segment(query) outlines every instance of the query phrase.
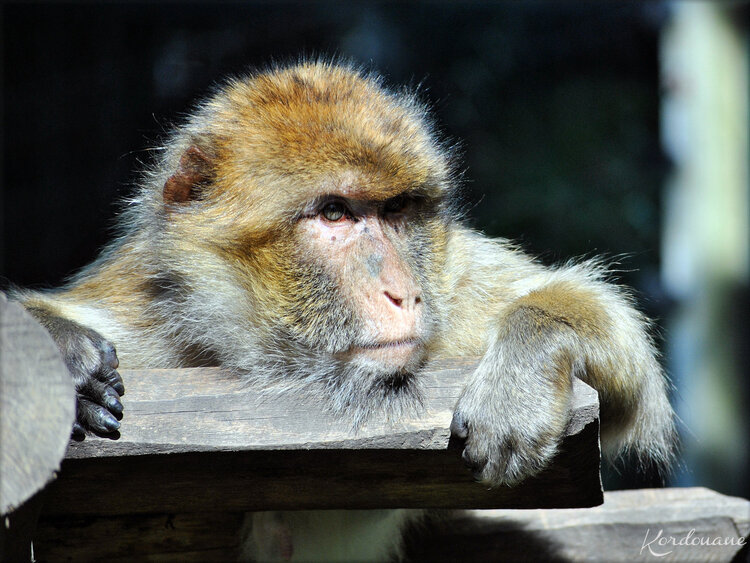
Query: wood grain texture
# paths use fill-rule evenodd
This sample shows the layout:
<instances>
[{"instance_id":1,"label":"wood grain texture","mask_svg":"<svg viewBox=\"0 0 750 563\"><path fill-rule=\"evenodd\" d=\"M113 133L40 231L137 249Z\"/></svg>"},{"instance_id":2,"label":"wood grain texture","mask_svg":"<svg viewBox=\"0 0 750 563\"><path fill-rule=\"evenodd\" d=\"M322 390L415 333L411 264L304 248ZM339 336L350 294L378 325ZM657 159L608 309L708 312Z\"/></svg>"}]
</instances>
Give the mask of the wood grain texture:
<instances>
[{"instance_id":1,"label":"wood grain texture","mask_svg":"<svg viewBox=\"0 0 750 563\"><path fill-rule=\"evenodd\" d=\"M336 508L446 507L459 508L521 508L592 506L602 502L599 468L597 393L576 379L568 432L560 452L548 470L515 488L501 487L490 490L475 482L460 460L460 448L451 442L449 427L454 405L476 361L460 359L432 366L425 374L424 412L395 422L375 418L357 433L348 424L324 411L320 404L292 393L273 397L258 391L232 375L214 368L122 371L126 388L125 415L118 440L94 437L70 445L60 478L50 489L45 515L108 515Z\"/></svg>"},{"instance_id":2,"label":"wood grain texture","mask_svg":"<svg viewBox=\"0 0 750 563\"><path fill-rule=\"evenodd\" d=\"M8 302L4 294L0 293L0 516L11 512L43 488L54 476L65 453L75 412L74 388L69 374L54 342L42 326L17 303Z\"/></svg>"},{"instance_id":3,"label":"wood grain texture","mask_svg":"<svg viewBox=\"0 0 750 563\"><path fill-rule=\"evenodd\" d=\"M55 344L42 326L17 303L9 302L4 294L0 292L0 517L0 561L30 560L32 539L43 500L43 489L55 476L65 452L75 414L74 388L69 374Z\"/></svg>"}]
</instances>

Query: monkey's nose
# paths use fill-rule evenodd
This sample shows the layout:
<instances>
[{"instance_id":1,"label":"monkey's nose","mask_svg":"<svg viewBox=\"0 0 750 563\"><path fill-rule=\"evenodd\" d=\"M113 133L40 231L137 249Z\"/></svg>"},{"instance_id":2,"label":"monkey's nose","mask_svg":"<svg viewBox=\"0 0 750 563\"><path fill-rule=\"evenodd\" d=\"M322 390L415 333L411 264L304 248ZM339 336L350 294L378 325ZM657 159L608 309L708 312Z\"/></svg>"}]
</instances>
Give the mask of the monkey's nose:
<instances>
[{"instance_id":1,"label":"monkey's nose","mask_svg":"<svg viewBox=\"0 0 750 563\"><path fill-rule=\"evenodd\" d=\"M421 303L421 297L418 295L411 298L406 298L399 297L385 289L384 294L390 302L394 305L399 308L412 308Z\"/></svg>"},{"instance_id":2,"label":"monkey's nose","mask_svg":"<svg viewBox=\"0 0 750 563\"><path fill-rule=\"evenodd\" d=\"M385 291L384 293L389 300L395 305L400 308L403 301L403 299L393 296L389 291Z\"/></svg>"}]
</instances>

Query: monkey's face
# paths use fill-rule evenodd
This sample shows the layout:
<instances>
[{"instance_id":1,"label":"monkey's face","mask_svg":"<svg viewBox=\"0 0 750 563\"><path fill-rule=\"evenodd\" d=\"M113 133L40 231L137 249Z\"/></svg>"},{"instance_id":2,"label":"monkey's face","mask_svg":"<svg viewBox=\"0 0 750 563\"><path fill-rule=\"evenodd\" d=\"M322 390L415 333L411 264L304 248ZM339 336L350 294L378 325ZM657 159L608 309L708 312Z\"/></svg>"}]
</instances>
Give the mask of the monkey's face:
<instances>
[{"instance_id":1,"label":"monkey's face","mask_svg":"<svg viewBox=\"0 0 750 563\"><path fill-rule=\"evenodd\" d=\"M312 389L322 385L333 409L352 418L356 425L381 408L394 418L417 405L420 394L418 374L441 327L443 292L442 284L449 216L444 213L442 199L417 188L384 198L362 186L354 172L340 175L338 184L327 183L324 194L310 199L287 226L263 240L252 238L253 246L233 243L230 248L247 250L223 255L250 301L251 307L240 307L240 300L228 306L231 315L244 310L247 315L232 337L237 341L245 333L253 336L248 354L241 356L233 345L222 361L251 373L262 374L285 387L298 384Z\"/></svg>"},{"instance_id":2,"label":"monkey's face","mask_svg":"<svg viewBox=\"0 0 750 563\"><path fill-rule=\"evenodd\" d=\"M320 197L309 203L296 225L295 235L298 245L294 275L304 281L296 287L301 290L292 299L292 331L310 347L325 350L338 360L348 363L368 364L390 373L414 371L422 361L425 345L434 332L435 316L434 289L425 282L436 266L427 230L427 209L435 203L408 193L380 201L368 199L365 191L346 183L334 192Z\"/></svg>"}]
</instances>

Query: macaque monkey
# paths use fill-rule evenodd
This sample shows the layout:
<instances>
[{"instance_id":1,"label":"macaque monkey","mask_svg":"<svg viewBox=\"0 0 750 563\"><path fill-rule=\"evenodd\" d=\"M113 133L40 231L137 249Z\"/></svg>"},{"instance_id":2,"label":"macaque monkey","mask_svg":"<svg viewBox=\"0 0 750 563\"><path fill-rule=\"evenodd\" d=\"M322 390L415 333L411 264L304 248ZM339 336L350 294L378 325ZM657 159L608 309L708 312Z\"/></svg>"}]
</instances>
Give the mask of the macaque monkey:
<instances>
[{"instance_id":1,"label":"macaque monkey","mask_svg":"<svg viewBox=\"0 0 750 563\"><path fill-rule=\"evenodd\" d=\"M606 281L607 273L596 260L547 268L503 240L492 240L463 225L455 206L456 170L453 153L437 133L426 109L411 92L387 89L380 78L346 64L310 60L229 80L174 131L121 217L119 236L98 258L61 289L48 292L17 290L14 295L50 332L61 349L78 391L75 434L111 432L119 428L124 388L117 367L172 368L218 364L246 378L286 388L300 386L357 426L372 412L398 413L417 408L420 372L429 358L483 356L456 406L451 431L464 442L463 460L487 486L512 485L544 469L556 452L565 427L574 375L595 388L600 396L603 449L611 456L633 451L641 460L670 461L674 430L666 382L644 319L624 290ZM256 514L250 518L250 551L259 559L383 559L397 548L405 511L364 511L343 515L334 511L324 516L304 512Z\"/></svg>"}]
</instances>

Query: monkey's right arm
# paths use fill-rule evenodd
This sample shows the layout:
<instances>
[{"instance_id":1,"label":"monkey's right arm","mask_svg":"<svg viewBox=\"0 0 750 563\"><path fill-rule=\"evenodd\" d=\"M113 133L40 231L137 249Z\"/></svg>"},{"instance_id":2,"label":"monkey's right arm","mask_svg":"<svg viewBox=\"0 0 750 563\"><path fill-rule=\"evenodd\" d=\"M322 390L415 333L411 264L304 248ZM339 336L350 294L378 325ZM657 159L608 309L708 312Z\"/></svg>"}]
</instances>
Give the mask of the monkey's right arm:
<instances>
[{"instance_id":1,"label":"monkey's right arm","mask_svg":"<svg viewBox=\"0 0 750 563\"><path fill-rule=\"evenodd\" d=\"M455 232L455 269L468 280L453 300L477 326L489 329L481 333L488 343L482 359L457 404L451 428L455 435L466 440L463 459L474 469L478 478L491 485L516 483L546 467L557 450L567 421L574 375L598 390L601 408L602 451L611 458L632 451L642 463L653 463L666 468L674 456L674 415L668 399L668 385L649 333L647 320L634 307L626 291L606 280L606 271L591 261L548 269L503 242L491 241L470 232ZM465 330L459 325L453 332L460 335ZM467 257L474 255L473 262L467 267Z\"/></svg>"},{"instance_id":2,"label":"monkey's right arm","mask_svg":"<svg viewBox=\"0 0 750 563\"><path fill-rule=\"evenodd\" d=\"M95 331L65 317L55 306L53 298L32 292L17 292L10 296L19 302L46 328L61 351L65 363L72 377L76 391L76 419L72 431L75 438L82 438L87 430L104 434L112 433L119 428L123 410L119 397L125 393L122 379L117 371L119 363L114 345Z\"/></svg>"}]
</instances>

